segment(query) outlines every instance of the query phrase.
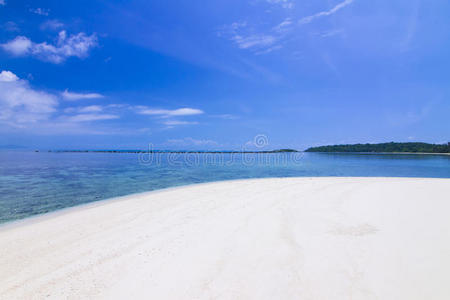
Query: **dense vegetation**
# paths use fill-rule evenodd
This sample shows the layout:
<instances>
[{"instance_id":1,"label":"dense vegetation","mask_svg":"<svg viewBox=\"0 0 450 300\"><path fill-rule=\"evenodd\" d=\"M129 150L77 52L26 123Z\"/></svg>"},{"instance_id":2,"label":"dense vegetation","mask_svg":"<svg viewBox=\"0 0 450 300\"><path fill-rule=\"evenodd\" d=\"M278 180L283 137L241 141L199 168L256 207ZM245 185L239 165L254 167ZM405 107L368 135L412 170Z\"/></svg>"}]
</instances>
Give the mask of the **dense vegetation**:
<instances>
[{"instance_id":1,"label":"dense vegetation","mask_svg":"<svg viewBox=\"0 0 450 300\"><path fill-rule=\"evenodd\" d=\"M391 143L369 144L363 144L341 145L334 145L315 147L310 148L305 151L308 152L374 152L379 153L384 152L391 153L395 152L412 153L450 153L450 144L431 144L414 142L410 143L399 143L389 142Z\"/></svg>"}]
</instances>

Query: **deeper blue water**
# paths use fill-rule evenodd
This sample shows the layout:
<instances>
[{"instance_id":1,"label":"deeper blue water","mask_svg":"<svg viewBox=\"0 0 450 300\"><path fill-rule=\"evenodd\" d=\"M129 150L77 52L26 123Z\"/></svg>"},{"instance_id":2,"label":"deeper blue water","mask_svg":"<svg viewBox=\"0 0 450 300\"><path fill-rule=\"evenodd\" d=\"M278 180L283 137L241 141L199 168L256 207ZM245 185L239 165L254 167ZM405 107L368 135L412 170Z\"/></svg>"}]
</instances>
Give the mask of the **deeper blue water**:
<instances>
[{"instance_id":1,"label":"deeper blue water","mask_svg":"<svg viewBox=\"0 0 450 300\"><path fill-rule=\"evenodd\" d=\"M0 152L0 223L6 222L85 203L135 193L190 184L233 179L275 177L318 176L361 176L450 178L450 156L422 155L388 155L289 153L281 154L160 154L92 153Z\"/></svg>"}]
</instances>

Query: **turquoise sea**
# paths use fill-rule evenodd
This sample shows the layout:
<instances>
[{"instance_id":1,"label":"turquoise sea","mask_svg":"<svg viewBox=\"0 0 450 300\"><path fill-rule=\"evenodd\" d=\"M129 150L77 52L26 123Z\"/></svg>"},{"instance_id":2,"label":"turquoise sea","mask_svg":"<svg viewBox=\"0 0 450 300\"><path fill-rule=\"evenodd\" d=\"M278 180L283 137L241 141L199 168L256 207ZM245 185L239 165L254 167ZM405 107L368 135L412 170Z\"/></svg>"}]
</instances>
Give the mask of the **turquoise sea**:
<instances>
[{"instance_id":1,"label":"turquoise sea","mask_svg":"<svg viewBox=\"0 0 450 300\"><path fill-rule=\"evenodd\" d=\"M291 153L277 154L186 154L165 153L149 154L114 153L77 153L33 152L10 152L2 151L0 155L0 223L19 219L72 206L129 194L197 183L248 178L311 176L371 176L394 177L423 177L450 178L450 156L440 155L346 154Z\"/></svg>"}]
</instances>

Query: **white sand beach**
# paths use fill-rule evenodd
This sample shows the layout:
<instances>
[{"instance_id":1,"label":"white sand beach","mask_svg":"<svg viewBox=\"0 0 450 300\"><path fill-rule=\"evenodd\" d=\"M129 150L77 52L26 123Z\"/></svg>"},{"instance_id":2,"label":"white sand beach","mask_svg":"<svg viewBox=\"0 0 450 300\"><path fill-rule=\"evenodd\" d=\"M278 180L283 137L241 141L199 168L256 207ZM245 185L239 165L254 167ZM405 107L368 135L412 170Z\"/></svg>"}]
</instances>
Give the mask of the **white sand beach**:
<instances>
[{"instance_id":1,"label":"white sand beach","mask_svg":"<svg viewBox=\"0 0 450 300\"><path fill-rule=\"evenodd\" d=\"M281 178L232 181L196 185L125 197L67 210L0 227L0 299L315 299L450 299L450 179L366 178Z\"/></svg>"}]
</instances>

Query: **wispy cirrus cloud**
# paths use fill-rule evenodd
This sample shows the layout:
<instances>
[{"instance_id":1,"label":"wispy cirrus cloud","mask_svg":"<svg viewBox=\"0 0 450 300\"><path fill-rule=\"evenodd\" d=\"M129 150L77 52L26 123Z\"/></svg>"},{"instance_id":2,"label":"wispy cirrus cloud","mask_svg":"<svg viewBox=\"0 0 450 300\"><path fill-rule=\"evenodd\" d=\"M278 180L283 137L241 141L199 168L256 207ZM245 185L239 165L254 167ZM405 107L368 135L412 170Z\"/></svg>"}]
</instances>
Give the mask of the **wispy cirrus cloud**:
<instances>
[{"instance_id":1,"label":"wispy cirrus cloud","mask_svg":"<svg viewBox=\"0 0 450 300\"><path fill-rule=\"evenodd\" d=\"M283 40L288 33L293 29L294 23L291 17L285 17L283 20L268 27L265 24L264 28L260 28L262 25L251 24L247 21L235 22L229 25L222 26L218 31L218 36L227 38L233 42L239 48L248 50L253 52L256 54L266 54L283 48ZM277 4L278 2L272 2Z\"/></svg>"},{"instance_id":2,"label":"wispy cirrus cloud","mask_svg":"<svg viewBox=\"0 0 450 300\"><path fill-rule=\"evenodd\" d=\"M286 17L282 22L275 26L274 26L272 30L280 33L284 32L290 29L290 28L293 23L292 19L290 17Z\"/></svg>"},{"instance_id":3,"label":"wispy cirrus cloud","mask_svg":"<svg viewBox=\"0 0 450 300\"><path fill-rule=\"evenodd\" d=\"M315 19L326 16L329 16L334 14L343 8L353 3L355 1L353 0L346 0L338 4L329 10L320 12L303 18L299 20L299 24L306 24L310 23Z\"/></svg>"},{"instance_id":4,"label":"wispy cirrus cloud","mask_svg":"<svg viewBox=\"0 0 450 300\"><path fill-rule=\"evenodd\" d=\"M7 5L6 4L5 0L0 0L0 5L5 6L3 5Z\"/></svg>"},{"instance_id":5,"label":"wispy cirrus cloud","mask_svg":"<svg viewBox=\"0 0 450 300\"><path fill-rule=\"evenodd\" d=\"M237 47L241 49L246 49L255 52L261 52L271 48L275 49L281 46L276 44L280 39L283 33L281 31L282 25L267 32L263 32L259 31L253 26L249 26L247 22L235 22L228 26L223 26L218 32L218 36L223 36L234 42Z\"/></svg>"},{"instance_id":6,"label":"wispy cirrus cloud","mask_svg":"<svg viewBox=\"0 0 450 300\"><path fill-rule=\"evenodd\" d=\"M0 45L3 50L15 56L32 56L44 61L58 64L64 62L67 58L72 57L84 58L88 56L90 50L97 46L97 38L95 34L89 36L82 32L75 35L68 36L64 30L58 34L55 44L50 44L46 42L36 43L24 36L18 36L14 39L10 41Z\"/></svg>"},{"instance_id":7,"label":"wispy cirrus cloud","mask_svg":"<svg viewBox=\"0 0 450 300\"><path fill-rule=\"evenodd\" d=\"M163 122L162 123L162 124L173 127L173 126L186 125L195 125L199 123L195 121L188 121L172 120L168 120Z\"/></svg>"},{"instance_id":8,"label":"wispy cirrus cloud","mask_svg":"<svg viewBox=\"0 0 450 300\"><path fill-rule=\"evenodd\" d=\"M320 37L325 38L333 37L336 36L345 34L343 29L335 29L319 33Z\"/></svg>"},{"instance_id":9,"label":"wispy cirrus cloud","mask_svg":"<svg viewBox=\"0 0 450 300\"><path fill-rule=\"evenodd\" d=\"M62 120L69 122L85 122L96 121L107 120L118 119L119 117L118 115L110 114L109 114L88 113L84 114L79 114L71 116L62 117Z\"/></svg>"},{"instance_id":10,"label":"wispy cirrus cloud","mask_svg":"<svg viewBox=\"0 0 450 300\"><path fill-rule=\"evenodd\" d=\"M205 112L201 110L193 108L181 108L172 110L164 109L154 109L144 106L138 106L137 108L139 114L148 115L160 116L167 117L186 116L203 114Z\"/></svg>"},{"instance_id":11,"label":"wispy cirrus cloud","mask_svg":"<svg viewBox=\"0 0 450 300\"><path fill-rule=\"evenodd\" d=\"M64 122L77 123L84 123L97 121L112 120L121 118L121 112L123 108L126 108L126 106L119 104L110 104L106 105L93 105L70 107L64 109L64 114L59 116L58 121Z\"/></svg>"},{"instance_id":12,"label":"wispy cirrus cloud","mask_svg":"<svg viewBox=\"0 0 450 300\"><path fill-rule=\"evenodd\" d=\"M186 107L182 108L174 109L158 109L152 108L145 106L137 106L133 108L138 114L152 116L164 119L160 123L168 127L165 128L172 128L176 126L189 125L195 125L199 122L190 120L189 121L185 120L180 120L180 118L185 117L200 115L204 114L204 111L199 109Z\"/></svg>"},{"instance_id":13,"label":"wispy cirrus cloud","mask_svg":"<svg viewBox=\"0 0 450 300\"><path fill-rule=\"evenodd\" d=\"M77 107L70 107L65 109L64 112L67 113L87 113L100 112L104 110L104 107L103 107L99 105L89 105L91 106Z\"/></svg>"},{"instance_id":14,"label":"wispy cirrus cloud","mask_svg":"<svg viewBox=\"0 0 450 300\"><path fill-rule=\"evenodd\" d=\"M96 99L105 97L101 94L97 93L80 93L70 92L66 89L65 91L61 93L62 98L68 101L73 101L85 99Z\"/></svg>"},{"instance_id":15,"label":"wispy cirrus cloud","mask_svg":"<svg viewBox=\"0 0 450 300\"><path fill-rule=\"evenodd\" d=\"M237 44L239 48L243 49L256 48L262 48L273 45L275 43L277 39L276 37L272 35L259 34L253 34L255 35L246 36L236 35L232 37L232 40Z\"/></svg>"},{"instance_id":16,"label":"wispy cirrus cloud","mask_svg":"<svg viewBox=\"0 0 450 300\"><path fill-rule=\"evenodd\" d=\"M308 16L299 19L295 18L291 14L278 22L269 26L265 23L252 23L248 21L236 22L221 27L218 31L218 36L227 38L233 42L238 48L251 51L256 54L267 54L277 50L282 49L292 36L297 33L300 26L310 23L315 19L333 15L356 0L345 0L330 9ZM284 5L287 8L292 8L294 2L286 0L267 0L268 3ZM342 30L331 30L319 36L329 37L342 33Z\"/></svg>"},{"instance_id":17,"label":"wispy cirrus cloud","mask_svg":"<svg viewBox=\"0 0 450 300\"><path fill-rule=\"evenodd\" d=\"M239 118L240 117L230 114L220 114L216 115L211 115L208 117L221 119L228 120L234 120Z\"/></svg>"}]
</instances>

